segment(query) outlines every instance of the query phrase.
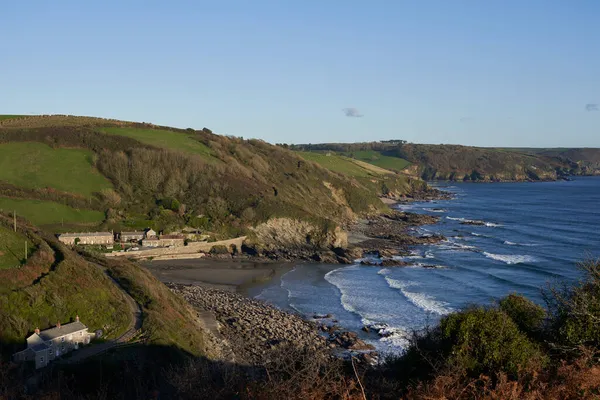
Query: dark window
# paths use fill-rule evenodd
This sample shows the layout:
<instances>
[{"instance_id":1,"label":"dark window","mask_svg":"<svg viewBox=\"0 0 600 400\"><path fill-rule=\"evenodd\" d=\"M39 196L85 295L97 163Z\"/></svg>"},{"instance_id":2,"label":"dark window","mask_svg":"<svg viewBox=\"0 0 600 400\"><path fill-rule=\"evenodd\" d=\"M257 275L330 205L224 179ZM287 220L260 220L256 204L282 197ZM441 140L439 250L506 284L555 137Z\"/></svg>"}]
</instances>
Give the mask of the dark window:
<instances>
[{"instance_id":1,"label":"dark window","mask_svg":"<svg viewBox=\"0 0 600 400\"><path fill-rule=\"evenodd\" d=\"M40 360L41 363L44 363L44 357L41 357Z\"/></svg>"},{"instance_id":2,"label":"dark window","mask_svg":"<svg viewBox=\"0 0 600 400\"><path fill-rule=\"evenodd\" d=\"M65 339L63 336L61 339L61 342L64 342L65 340Z\"/></svg>"}]
</instances>

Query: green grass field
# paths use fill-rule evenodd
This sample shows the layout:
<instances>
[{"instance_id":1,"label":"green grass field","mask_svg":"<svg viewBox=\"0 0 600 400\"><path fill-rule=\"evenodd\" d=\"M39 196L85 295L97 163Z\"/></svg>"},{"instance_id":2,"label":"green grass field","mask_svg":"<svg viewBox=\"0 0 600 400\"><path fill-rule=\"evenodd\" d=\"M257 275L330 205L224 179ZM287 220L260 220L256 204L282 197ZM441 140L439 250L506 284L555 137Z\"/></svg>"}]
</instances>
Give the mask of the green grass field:
<instances>
[{"instance_id":1,"label":"green grass field","mask_svg":"<svg viewBox=\"0 0 600 400\"><path fill-rule=\"evenodd\" d=\"M124 136L132 138L139 141L153 146L197 154L211 161L216 161L209 147L194 139L193 135L164 130L113 127L111 128L102 128L101 131L108 134Z\"/></svg>"},{"instance_id":2,"label":"green grass field","mask_svg":"<svg viewBox=\"0 0 600 400\"><path fill-rule=\"evenodd\" d=\"M383 155L376 151L357 151L352 153L355 159L369 163L388 170L400 171L404 169L410 165L410 162L404 159L396 157L387 156Z\"/></svg>"},{"instance_id":3,"label":"green grass field","mask_svg":"<svg viewBox=\"0 0 600 400\"><path fill-rule=\"evenodd\" d=\"M24 117L26 115L0 115L0 121L8 119L11 119L20 117Z\"/></svg>"},{"instance_id":4,"label":"green grass field","mask_svg":"<svg viewBox=\"0 0 600 400\"><path fill-rule=\"evenodd\" d=\"M323 167L332 171L354 177L365 178L375 175L372 172L356 164L352 160L342 156L332 154L328 156L324 153L310 152L299 152L298 154L307 160L315 162Z\"/></svg>"},{"instance_id":5,"label":"green grass field","mask_svg":"<svg viewBox=\"0 0 600 400\"><path fill-rule=\"evenodd\" d=\"M28 242L28 248L30 248L32 244L27 241L26 237L14 232L13 230L1 225L0 226L0 269L5 269L18 267L25 258L25 242Z\"/></svg>"},{"instance_id":6,"label":"green grass field","mask_svg":"<svg viewBox=\"0 0 600 400\"><path fill-rule=\"evenodd\" d=\"M89 196L94 192L111 187L110 182L103 176L94 170L91 164L92 152L84 150L66 149L60 148L54 149L42 143L26 142L15 142L11 143L0 144L0 180L25 188L40 188L51 187L58 190Z\"/></svg>"},{"instance_id":7,"label":"green grass field","mask_svg":"<svg viewBox=\"0 0 600 400\"><path fill-rule=\"evenodd\" d=\"M0 210L11 214L15 210L18 216L25 218L34 224L39 226L64 223L69 224L96 225L104 221L104 214L98 211L84 210L78 210L65 205L50 201L19 199L0 197Z\"/></svg>"}]
</instances>

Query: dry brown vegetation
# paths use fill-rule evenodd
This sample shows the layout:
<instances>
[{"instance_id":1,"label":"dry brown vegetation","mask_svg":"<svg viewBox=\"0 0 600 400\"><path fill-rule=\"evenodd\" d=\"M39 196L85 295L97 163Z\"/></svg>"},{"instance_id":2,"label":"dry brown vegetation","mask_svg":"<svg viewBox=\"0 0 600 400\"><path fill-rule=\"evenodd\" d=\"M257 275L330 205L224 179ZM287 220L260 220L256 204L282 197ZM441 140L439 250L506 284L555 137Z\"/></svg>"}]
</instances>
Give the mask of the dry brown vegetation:
<instances>
[{"instance_id":1,"label":"dry brown vegetation","mask_svg":"<svg viewBox=\"0 0 600 400\"><path fill-rule=\"evenodd\" d=\"M582 284L561 290L556 302L562 305L558 313L555 308L544 310L521 296L512 295L492 306L471 308L443 318L439 326L415 336L406 355L388 359L373 368L358 360L344 361L296 347L282 348L260 364L251 366L211 360L204 357L174 358L176 348L144 346L113 353L76 369L60 369L46 372L46 380L36 398L43 394L62 398L117 399L175 398L254 399L443 399L597 399L600 395L600 370L595 307L599 298L600 262L591 262L583 265L587 278ZM0 373L0 396L23 397L21 386L14 386L20 370L7 365ZM562 351L575 338L561 336L560 332L567 326L588 344L566 352ZM121 280L128 280L132 265L114 267ZM139 290L138 298L163 296ZM87 379L90 371L96 371L103 379ZM579 299L593 295L595 300L582 303ZM575 328L588 327L592 322L593 330ZM136 275L143 287L145 279ZM163 304L162 309L176 311ZM169 303L176 309L179 303ZM133 294L139 289L131 288Z\"/></svg>"}]
</instances>

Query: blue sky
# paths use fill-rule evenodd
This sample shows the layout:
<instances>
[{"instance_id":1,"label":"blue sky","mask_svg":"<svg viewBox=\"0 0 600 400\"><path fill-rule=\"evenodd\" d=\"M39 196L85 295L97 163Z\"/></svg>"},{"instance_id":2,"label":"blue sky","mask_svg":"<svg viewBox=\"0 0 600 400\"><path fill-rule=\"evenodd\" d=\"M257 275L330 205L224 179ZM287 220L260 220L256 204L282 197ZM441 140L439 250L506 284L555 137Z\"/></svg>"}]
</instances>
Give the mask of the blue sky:
<instances>
[{"instance_id":1,"label":"blue sky","mask_svg":"<svg viewBox=\"0 0 600 400\"><path fill-rule=\"evenodd\" d=\"M356 1L349 0L255 1L29 1L4 2L0 16L0 113L59 113L108 117L193 128L208 127L219 133L289 143L348 142L398 138L421 143L452 143L488 146L600 146L600 2L575 0L437 1L418 0Z\"/></svg>"}]
</instances>

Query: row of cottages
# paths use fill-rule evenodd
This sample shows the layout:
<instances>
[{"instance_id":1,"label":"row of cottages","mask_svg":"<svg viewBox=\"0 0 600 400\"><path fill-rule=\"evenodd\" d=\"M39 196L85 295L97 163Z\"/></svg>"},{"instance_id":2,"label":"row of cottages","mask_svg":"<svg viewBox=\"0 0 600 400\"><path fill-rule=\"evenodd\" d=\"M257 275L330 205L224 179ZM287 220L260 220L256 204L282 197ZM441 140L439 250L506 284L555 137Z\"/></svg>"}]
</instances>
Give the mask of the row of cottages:
<instances>
[{"instance_id":1,"label":"row of cottages","mask_svg":"<svg viewBox=\"0 0 600 400\"><path fill-rule=\"evenodd\" d=\"M167 247L171 246L176 247L185 246L186 235L177 234L159 235L153 230L149 228L143 231L135 231L129 232L125 231L120 233L114 234L110 232L74 233L67 233L58 235L58 239L63 243L69 245L81 244L82 245L101 245L112 246L116 240L122 243L140 243L145 247Z\"/></svg>"},{"instance_id":2,"label":"row of cottages","mask_svg":"<svg viewBox=\"0 0 600 400\"><path fill-rule=\"evenodd\" d=\"M111 232L82 232L80 233L66 233L58 235L58 240L63 243L69 245L79 244L88 245L114 245L114 234Z\"/></svg>"},{"instance_id":3,"label":"row of cottages","mask_svg":"<svg viewBox=\"0 0 600 400\"><path fill-rule=\"evenodd\" d=\"M185 246L185 236L181 235L177 235L173 234L174 235L162 235L158 237L146 239L142 240L142 247L169 247L171 246L176 247Z\"/></svg>"},{"instance_id":4,"label":"row of cottages","mask_svg":"<svg viewBox=\"0 0 600 400\"><path fill-rule=\"evenodd\" d=\"M130 232L125 231L116 234L116 239L122 243L138 243L145 239L157 238L157 233L150 228L148 228L143 231L128 231Z\"/></svg>"},{"instance_id":5,"label":"row of cottages","mask_svg":"<svg viewBox=\"0 0 600 400\"><path fill-rule=\"evenodd\" d=\"M13 355L13 360L17 362L34 361L36 370L37 369L47 366L50 362L57 358L74 350L78 349L80 345L89 344L92 335L88 331L88 327L79 321L78 315L75 322L69 323L61 326L60 321L55 327L41 331L36 328L33 334L27 338L27 348Z\"/></svg>"}]
</instances>

